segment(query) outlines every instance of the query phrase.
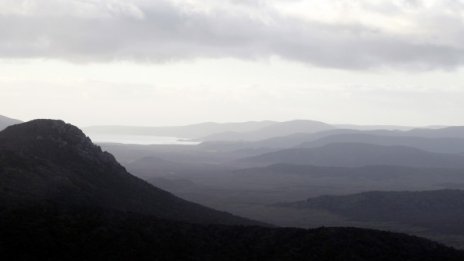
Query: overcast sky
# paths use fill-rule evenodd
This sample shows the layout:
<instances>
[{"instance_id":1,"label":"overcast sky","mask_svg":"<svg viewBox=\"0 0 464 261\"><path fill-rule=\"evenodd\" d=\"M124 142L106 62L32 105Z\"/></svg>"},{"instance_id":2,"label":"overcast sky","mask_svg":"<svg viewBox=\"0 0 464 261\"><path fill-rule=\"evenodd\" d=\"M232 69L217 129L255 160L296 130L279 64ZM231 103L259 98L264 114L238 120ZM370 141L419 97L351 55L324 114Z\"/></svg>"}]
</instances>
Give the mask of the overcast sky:
<instances>
[{"instance_id":1,"label":"overcast sky","mask_svg":"<svg viewBox=\"0 0 464 261\"><path fill-rule=\"evenodd\" d=\"M0 0L0 114L25 120L36 118L59 118L81 126L100 124L139 125L173 125L209 121L233 121L311 119L334 123L421 125L464 125L464 0L168 0Z\"/></svg>"}]
</instances>

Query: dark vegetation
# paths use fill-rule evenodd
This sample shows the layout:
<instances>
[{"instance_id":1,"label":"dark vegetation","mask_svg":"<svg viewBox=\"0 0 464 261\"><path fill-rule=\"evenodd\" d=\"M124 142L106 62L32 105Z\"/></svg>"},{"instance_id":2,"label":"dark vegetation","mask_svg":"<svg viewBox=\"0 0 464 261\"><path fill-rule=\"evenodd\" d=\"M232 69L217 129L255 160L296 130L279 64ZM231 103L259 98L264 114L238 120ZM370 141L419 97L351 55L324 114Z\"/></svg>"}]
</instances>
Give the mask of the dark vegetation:
<instances>
[{"instance_id":1,"label":"dark vegetation","mask_svg":"<svg viewBox=\"0 0 464 261\"><path fill-rule=\"evenodd\" d=\"M463 260L464 253L424 239L395 233L349 228L322 228L309 230L286 228L275 228L209 225L196 225L156 219L149 216L143 216L131 213L107 212L88 209L58 210L51 208L29 208L0 213L0 257L4 260L202 260L323 260L332 261L341 260L345 261L380 260L434 260Z\"/></svg>"},{"instance_id":2,"label":"dark vegetation","mask_svg":"<svg viewBox=\"0 0 464 261\"><path fill-rule=\"evenodd\" d=\"M355 220L377 222L392 222L406 224L411 226L422 227L426 228L430 230L450 234L464 234L464 198L464 191L460 190L437 190L433 191L409 192L401 191L393 192L377 191L354 194L342 196L322 196L298 202L279 204L280 206L298 208L321 209Z\"/></svg>"}]
</instances>

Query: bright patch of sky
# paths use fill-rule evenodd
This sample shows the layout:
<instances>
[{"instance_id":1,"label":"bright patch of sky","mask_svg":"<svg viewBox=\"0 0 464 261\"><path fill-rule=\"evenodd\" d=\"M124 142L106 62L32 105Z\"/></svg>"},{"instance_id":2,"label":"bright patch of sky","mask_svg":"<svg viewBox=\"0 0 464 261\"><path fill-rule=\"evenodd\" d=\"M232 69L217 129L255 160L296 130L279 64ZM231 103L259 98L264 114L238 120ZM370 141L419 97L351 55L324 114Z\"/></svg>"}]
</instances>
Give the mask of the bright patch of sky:
<instances>
[{"instance_id":1,"label":"bright patch of sky","mask_svg":"<svg viewBox=\"0 0 464 261\"><path fill-rule=\"evenodd\" d=\"M100 124L141 125L173 125L209 121L230 121L311 119L336 123L423 125L464 125L464 73L461 68L464 61L464 1L448 0L349 0L237 0L219 1L207 0L137 1L2 0L0 6L0 114L25 120L36 118L59 118L82 126Z\"/></svg>"}]
</instances>

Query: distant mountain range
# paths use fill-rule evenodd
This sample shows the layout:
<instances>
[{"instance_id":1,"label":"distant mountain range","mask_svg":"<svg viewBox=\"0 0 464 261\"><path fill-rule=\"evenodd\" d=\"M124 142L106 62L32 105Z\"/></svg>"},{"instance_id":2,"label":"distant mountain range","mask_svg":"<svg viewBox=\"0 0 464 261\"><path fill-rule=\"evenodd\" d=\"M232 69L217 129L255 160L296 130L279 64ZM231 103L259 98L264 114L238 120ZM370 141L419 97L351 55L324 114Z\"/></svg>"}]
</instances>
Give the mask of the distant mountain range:
<instances>
[{"instance_id":1,"label":"distant mountain range","mask_svg":"<svg viewBox=\"0 0 464 261\"><path fill-rule=\"evenodd\" d=\"M183 126L163 127L97 126L85 128L86 133L98 135L133 135L168 136L194 140L203 142L200 146L223 151L246 150L254 149L263 150L281 149L297 147L314 147L336 142L353 143L363 143L392 146L397 145L414 147L434 152L449 153L464 153L461 148L464 141L464 127L460 126L445 127L441 126L426 128L417 128L400 126L380 125L332 125L317 121L305 120L295 120L286 122L264 121L225 123L203 123Z\"/></svg>"},{"instance_id":2,"label":"distant mountain range","mask_svg":"<svg viewBox=\"0 0 464 261\"><path fill-rule=\"evenodd\" d=\"M216 123L210 122L183 126L161 127L118 126L92 126L83 129L90 134L107 134L130 135L140 135L167 136L192 139L204 141L214 141L218 140L225 141L258 140L272 137L289 135L298 132L312 133L335 128L328 124L320 122L307 120L294 120L285 122L265 121L239 122L235 123Z\"/></svg>"},{"instance_id":3,"label":"distant mountain range","mask_svg":"<svg viewBox=\"0 0 464 261\"><path fill-rule=\"evenodd\" d=\"M431 128L417 128L406 132L404 133L408 136L418 136L420 137L439 138L447 137L452 138L464 138L464 126L454 126L450 127L440 128L435 129Z\"/></svg>"},{"instance_id":4,"label":"distant mountain range","mask_svg":"<svg viewBox=\"0 0 464 261\"><path fill-rule=\"evenodd\" d=\"M263 166L281 163L288 164L307 165L326 166L349 167L354 167L374 165L385 165L417 167L456 168L464 168L464 155L437 153L429 152L411 147L401 146L384 146L360 143L331 143L321 147L309 148L297 148L281 150L247 158L234 162L236 164L246 166Z\"/></svg>"},{"instance_id":5,"label":"distant mountain range","mask_svg":"<svg viewBox=\"0 0 464 261\"><path fill-rule=\"evenodd\" d=\"M332 129L311 133L302 131L293 133L288 135L265 138L258 140L247 140L235 141L226 139L222 140L204 141L200 146L214 150L227 151L261 150L270 152L282 149L286 149L298 147L316 147L333 143L364 143L378 145L393 146L397 145L414 147L420 149L433 152L448 153L463 153L464 135L464 127L444 127L446 128L424 129L414 129L405 131L399 130L380 129L372 130L342 129Z\"/></svg>"},{"instance_id":6,"label":"distant mountain range","mask_svg":"<svg viewBox=\"0 0 464 261\"><path fill-rule=\"evenodd\" d=\"M149 127L151 126L142 127L144 126L92 126L84 128L85 132L90 134L94 133L101 134L138 135L167 136L182 138L196 139L199 138L217 133L230 132L247 132L256 130L276 124L278 122L270 121L249 121L251 122L228 123L219 123L211 122L195 124L183 126Z\"/></svg>"},{"instance_id":7,"label":"distant mountain range","mask_svg":"<svg viewBox=\"0 0 464 261\"><path fill-rule=\"evenodd\" d=\"M405 131L410 130L416 128L416 127L409 126L391 125L367 125L347 124L337 124L333 125L335 126L339 129L346 129L361 130L365 131L370 130L380 130L380 129L396 131L395 130ZM427 126L427 128L443 128L447 126L445 126Z\"/></svg>"},{"instance_id":8,"label":"distant mountain range","mask_svg":"<svg viewBox=\"0 0 464 261\"><path fill-rule=\"evenodd\" d=\"M254 141L266 139L274 137L279 137L301 132L310 133L314 133L334 129L334 127L328 124L322 122L305 120L294 120L296 121L281 122L270 125L253 131L247 132L230 132L218 133L203 137L199 140L206 141Z\"/></svg>"},{"instance_id":9,"label":"distant mountain range","mask_svg":"<svg viewBox=\"0 0 464 261\"><path fill-rule=\"evenodd\" d=\"M311 148L324 146L333 143L361 143L378 145L389 146L405 146L412 147L433 152L446 153L464 153L464 138L453 138L449 137L441 138L434 138L410 136L388 136L359 133L351 133L349 134L339 134L327 136L310 142L301 143L300 147Z\"/></svg>"},{"instance_id":10,"label":"distant mountain range","mask_svg":"<svg viewBox=\"0 0 464 261\"><path fill-rule=\"evenodd\" d=\"M0 131L11 125L18 124L22 122L19 120L14 119L10 118L0 115Z\"/></svg>"},{"instance_id":11,"label":"distant mountain range","mask_svg":"<svg viewBox=\"0 0 464 261\"><path fill-rule=\"evenodd\" d=\"M303 120L299 121L293 121L277 123L262 128L247 132L228 131L221 133L216 133L198 139L204 142L222 142L228 145L235 143L237 146L258 148L269 147L290 147L300 145L301 143L310 142L322 138L327 138L334 135L347 134L364 134L368 135L423 138L447 138L460 139L464 138L464 127L462 126L427 128L403 128L391 126L376 126L379 128L369 127L363 128L353 125L330 125L322 122Z\"/></svg>"}]
</instances>

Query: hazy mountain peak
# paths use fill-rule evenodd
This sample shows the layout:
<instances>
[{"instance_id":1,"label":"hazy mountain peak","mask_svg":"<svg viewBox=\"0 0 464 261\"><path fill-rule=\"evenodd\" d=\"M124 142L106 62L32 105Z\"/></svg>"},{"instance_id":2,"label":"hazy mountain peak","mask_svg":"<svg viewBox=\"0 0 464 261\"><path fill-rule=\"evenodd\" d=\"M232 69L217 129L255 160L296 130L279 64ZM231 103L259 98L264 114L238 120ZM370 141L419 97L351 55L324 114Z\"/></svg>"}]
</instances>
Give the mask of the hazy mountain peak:
<instances>
[{"instance_id":1,"label":"hazy mountain peak","mask_svg":"<svg viewBox=\"0 0 464 261\"><path fill-rule=\"evenodd\" d=\"M20 120L14 119L0 115L0 131L11 125L17 124L22 122Z\"/></svg>"}]
</instances>

